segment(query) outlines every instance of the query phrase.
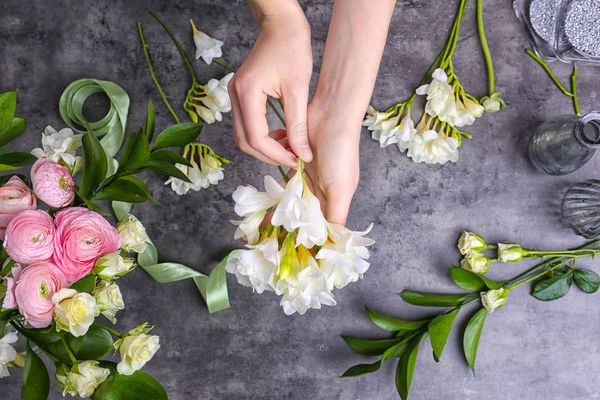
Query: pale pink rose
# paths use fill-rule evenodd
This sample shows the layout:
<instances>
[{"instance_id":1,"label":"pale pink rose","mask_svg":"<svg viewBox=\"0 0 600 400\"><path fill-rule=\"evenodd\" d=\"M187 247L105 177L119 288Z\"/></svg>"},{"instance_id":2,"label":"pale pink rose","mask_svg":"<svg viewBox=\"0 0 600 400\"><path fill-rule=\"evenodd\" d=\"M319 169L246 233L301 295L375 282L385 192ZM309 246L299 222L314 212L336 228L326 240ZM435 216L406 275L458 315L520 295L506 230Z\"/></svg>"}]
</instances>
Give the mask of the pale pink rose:
<instances>
[{"instance_id":1,"label":"pale pink rose","mask_svg":"<svg viewBox=\"0 0 600 400\"><path fill-rule=\"evenodd\" d=\"M66 206L73 201L74 195L74 183L72 177L67 169L61 165L49 159L40 158L33 165L31 171L31 178L33 190L39 199L53 208L61 208Z\"/></svg>"},{"instance_id":2,"label":"pale pink rose","mask_svg":"<svg viewBox=\"0 0 600 400\"><path fill-rule=\"evenodd\" d=\"M44 328L51 324L53 317L53 313L55 306L51 299L53 295L61 289L68 286L65 278L57 266L49 262L37 262L26 267L15 277L13 290L15 302L19 309L20 314L24 316L33 327L38 328Z\"/></svg>"},{"instance_id":3,"label":"pale pink rose","mask_svg":"<svg viewBox=\"0 0 600 400\"><path fill-rule=\"evenodd\" d=\"M82 207L74 207L65 209L57 213L55 218L56 232L54 239L54 261L60 268L70 284L87 275L93 269L97 259L106 254L117 251L121 244L121 239L116 229L104 218L98 213Z\"/></svg>"},{"instance_id":4,"label":"pale pink rose","mask_svg":"<svg viewBox=\"0 0 600 400\"><path fill-rule=\"evenodd\" d=\"M17 176L12 176L0 189L0 240L4 240L5 232L7 225L14 216L20 212L26 210L31 210L36 208L36 198L32 190Z\"/></svg>"},{"instance_id":5,"label":"pale pink rose","mask_svg":"<svg viewBox=\"0 0 600 400\"><path fill-rule=\"evenodd\" d=\"M52 257L54 250L53 239L55 232L53 220L47 212L40 210L27 210L19 213L12 219L6 228L4 246L10 258L16 262L27 265L35 262L48 260Z\"/></svg>"},{"instance_id":6,"label":"pale pink rose","mask_svg":"<svg viewBox=\"0 0 600 400\"><path fill-rule=\"evenodd\" d=\"M15 286L15 282L18 278L22 270L21 264L16 263L11 270L11 277L5 277L6 285L6 292L2 307L8 309L17 307L17 304L14 292Z\"/></svg>"}]
</instances>

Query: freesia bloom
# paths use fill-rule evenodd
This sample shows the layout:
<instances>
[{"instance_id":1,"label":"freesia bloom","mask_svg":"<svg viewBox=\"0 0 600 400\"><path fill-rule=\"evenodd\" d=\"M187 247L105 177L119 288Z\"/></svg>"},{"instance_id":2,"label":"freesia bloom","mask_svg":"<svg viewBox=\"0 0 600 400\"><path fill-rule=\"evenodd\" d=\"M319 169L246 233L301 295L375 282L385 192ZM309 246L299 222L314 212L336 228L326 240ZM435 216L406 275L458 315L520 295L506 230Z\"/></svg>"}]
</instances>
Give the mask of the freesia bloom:
<instances>
[{"instance_id":1,"label":"freesia bloom","mask_svg":"<svg viewBox=\"0 0 600 400\"><path fill-rule=\"evenodd\" d=\"M456 162L459 156L458 149L458 141L452 137L448 137L433 130L426 130L419 134L415 135L409 146L407 154L415 162L419 163L424 162L428 164L444 164L449 161Z\"/></svg>"},{"instance_id":2,"label":"freesia bloom","mask_svg":"<svg viewBox=\"0 0 600 400\"><path fill-rule=\"evenodd\" d=\"M123 375L131 375L136 371L142 368L147 362L151 360L160 347L158 336L150 335L143 333L135 335L129 335L122 339L119 348L121 359L117 366L117 372Z\"/></svg>"},{"instance_id":3,"label":"freesia bloom","mask_svg":"<svg viewBox=\"0 0 600 400\"><path fill-rule=\"evenodd\" d=\"M31 179L34 192L40 200L54 208L61 208L66 206L74 200L74 183L71 175L67 169L61 165L51 160L42 158L37 160L31 168Z\"/></svg>"},{"instance_id":4,"label":"freesia bloom","mask_svg":"<svg viewBox=\"0 0 600 400\"><path fill-rule=\"evenodd\" d=\"M525 254L524 255L524 250L520 245L513 243L498 243L498 260L501 262L517 262L521 260Z\"/></svg>"},{"instance_id":5,"label":"freesia bloom","mask_svg":"<svg viewBox=\"0 0 600 400\"><path fill-rule=\"evenodd\" d=\"M238 226L234 234L234 240L242 239L246 241L250 246L256 244L260 236L259 232L259 228L264 219L266 214L266 210L262 210L250 215L243 220L236 221L235 219L230 221L233 225Z\"/></svg>"},{"instance_id":6,"label":"freesia bloom","mask_svg":"<svg viewBox=\"0 0 600 400\"><path fill-rule=\"evenodd\" d=\"M206 85L204 86L205 96L194 98L201 102L212 112L213 116L205 119L203 115L205 111L201 114L199 112L199 116L204 119L206 123L209 123L222 120L222 113L231 111L231 102L227 87L228 83L233 77L235 73L230 73L219 80L215 79L210 79Z\"/></svg>"},{"instance_id":7,"label":"freesia bloom","mask_svg":"<svg viewBox=\"0 0 600 400\"><path fill-rule=\"evenodd\" d=\"M4 246L11 259L18 263L29 264L50 259L53 255L54 249L53 241L55 234L54 222L47 212L39 210L27 210L18 214L11 220L6 229Z\"/></svg>"},{"instance_id":8,"label":"freesia bloom","mask_svg":"<svg viewBox=\"0 0 600 400\"><path fill-rule=\"evenodd\" d=\"M56 378L57 383L63 390L63 397L68 393L72 396L78 395L83 398L87 398L93 395L98 386L107 379L110 374L110 369L99 367L99 361L89 360L75 364L70 371L64 368L57 369Z\"/></svg>"},{"instance_id":9,"label":"freesia bloom","mask_svg":"<svg viewBox=\"0 0 600 400\"><path fill-rule=\"evenodd\" d=\"M100 314L100 310L96 302L95 298L88 293L80 293L73 289L69 289L63 288L52 296L52 301L56 306L54 312L54 319L57 331L62 330L69 332L74 336L79 337L85 335L97 316Z\"/></svg>"},{"instance_id":10,"label":"freesia bloom","mask_svg":"<svg viewBox=\"0 0 600 400\"><path fill-rule=\"evenodd\" d=\"M223 169L219 161L213 156L209 154L200 154L200 177L192 179L194 191L199 191L201 188L206 189L211 185L217 185L219 181L223 179L224 177Z\"/></svg>"},{"instance_id":11,"label":"freesia bloom","mask_svg":"<svg viewBox=\"0 0 600 400\"><path fill-rule=\"evenodd\" d=\"M400 151L403 152L409 148L412 141L417 133L417 130L413 121L411 118L409 113L404 117L400 123L395 129L397 138L398 138L397 145Z\"/></svg>"},{"instance_id":12,"label":"freesia bloom","mask_svg":"<svg viewBox=\"0 0 600 400\"><path fill-rule=\"evenodd\" d=\"M455 103L456 105L456 112L451 115L449 115L443 120L456 127L460 127L474 124L476 119L482 116L484 111L484 107L469 98L465 96L460 96L461 98L457 95ZM442 120L441 116L439 120Z\"/></svg>"},{"instance_id":13,"label":"freesia bloom","mask_svg":"<svg viewBox=\"0 0 600 400\"><path fill-rule=\"evenodd\" d=\"M77 170L80 163L80 157L76 157L76 151L82 144L82 134L76 134L69 128L64 128L57 132L53 127L47 126L42 134L42 148L35 148L30 153L39 158L47 158L62 165L67 167L71 172L74 175Z\"/></svg>"},{"instance_id":14,"label":"freesia bloom","mask_svg":"<svg viewBox=\"0 0 600 400\"><path fill-rule=\"evenodd\" d=\"M485 250L487 247L485 240L479 235L473 232L463 232L460 237L457 246L459 250L462 255L466 255L472 251L476 251L477 252Z\"/></svg>"},{"instance_id":15,"label":"freesia bloom","mask_svg":"<svg viewBox=\"0 0 600 400\"><path fill-rule=\"evenodd\" d=\"M304 205L299 221L299 227L296 239L296 245L302 245L307 248L311 248L315 246L322 246L326 241L328 236L327 231L327 223L321 209L319 200L312 193L304 180L304 188L302 196L302 200Z\"/></svg>"},{"instance_id":16,"label":"freesia bloom","mask_svg":"<svg viewBox=\"0 0 600 400\"><path fill-rule=\"evenodd\" d=\"M448 122L448 118L456 113L456 105L452 86L448 82L448 77L444 70L439 68L432 73L432 83L420 86L415 92L420 95L427 95L427 102L425 108L426 113L434 117L439 117L440 121Z\"/></svg>"},{"instance_id":17,"label":"freesia bloom","mask_svg":"<svg viewBox=\"0 0 600 400\"><path fill-rule=\"evenodd\" d=\"M180 195L184 195L188 193L190 189L192 189L194 185L190 182L186 182L180 179L174 177L170 177L165 183L165 185L171 184L171 188L176 194ZM182 171L189 179L193 172L194 173L200 175L199 167L193 158L190 162L193 167L189 167L181 164L175 164L175 167Z\"/></svg>"},{"instance_id":18,"label":"freesia bloom","mask_svg":"<svg viewBox=\"0 0 600 400\"><path fill-rule=\"evenodd\" d=\"M4 240L6 227L7 227L12 218L22 211L29 210L34 210L36 207L36 197L31 189L17 176L12 176L0 189L0 240Z\"/></svg>"},{"instance_id":19,"label":"freesia bloom","mask_svg":"<svg viewBox=\"0 0 600 400\"><path fill-rule=\"evenodd\" d=\"M193 30L193 36L194 42L196 46L196 52L195 56L197 60L200 56L207 64L211 64L214 58L218 58L222 56L222 50L223 42L213 38L209 36L203 32L198 30L193 22L190 18L190 22Z\"/></svg>"},{"instance_id":20,"label":"freesia bloom","mask_svg":"<svg viewBox=\"0 0 600 400\"><path fill-rule=\"evenodd\" d=\"M481 292L480 295L482 303L486 310L491 313L497 310L503 306L506 302L509 291L503 288L494 290L490 290L486 292Z\"/></svg>"},{"instance_id":21,"label":"freesia bloom","mask_svg":"<svg viewBox=\"0 0 600 400\"><path fill-rule=\"evenodd\" d=\"M489 267L490 259L482 253L475 251L471 251L467 253L461 262L461 267L474 273L483 274L487 273Z\"/></svg>"},{"instance_id":22,"label":"freesia bloom","mask_svg":"<svg viewBox=\"0 0 600 400\"><path fill-rule=\"evenodd\" d=\"M105 281L102 281L96 288L94 291L94 297L101 313L114 324L116 323L116 314L119 310L123 310L125 306L124 303L121 292L117 284Z\"/></svg>"},{"instance_id":23,"label":"freesia bloom","mask_svg":"<svg viewBox=\"0 0 600 400\"><path fill-rule=\"evenodd\" d=\"M123 257L118 250L107 254L98 259L95 266L94 271L102 280L111 280L129 273L135 266L134 260L129 257Z\"/></svg>"},{"instance_id":24,"label":"freesia bloom","mask_svg":"<svg viewBox=\"0 0 600 400\"><path fill-rule=\"evenodd\" d=\"M0 339L0 378L11 376L7 367L8 364L14 362L17 358L18 354L11 344L17 343L18 337L16 332L8 332L5 336Z\"/></svg>"},{"instance_id":25,"label":"freesia bloom","mask_svg":"<svg viewBox=\"0 0 600 400\"><path fill-rule=\"evenodd\" d=\"M369 105L366 116L362 124L363 126L367 127L368 130L373 131L381 129L381 124L388 119L393 115L395 111L381 112L378 111Z\"/></svg>"},{"instance_id":26,"label":"freesia bloom","mask_svg":"<svg viewBox=\"0 0 600 400\"><path fill-rule=\"evenodd\" d=\"M121 221L117 225L117 231L121 238L121 247L124 251L129 252L142 253L146 248L148 239L145 228L139 220L133 215L129 214L127 218Z\"/></svg>"},{"instance_id":27,"label":"freesia bloom","mask_svg":"<svg viewBox=\"0 0 600 400\"><path fill-rule=\"evenodd\" d=\"M388 119L373 127L372 134L372 139L379 141L380 147L384 148L392 144L396 144L399 140L398 134L398 123L400 115L395 116Z\"/></svg>"},{"instance_id":28,"label":"freesia bloom","mask_svg":"<svg viewBox=\"0 0 600 400\"><path fill-rule=\"evenodd\" d=\"M58 212L55 219L56 231L54 239L54 259L70 284L80 279L86 275L93 269L97 259L106 254L117 251L121 246L121 238L115 228L104 218L98 213L82 207L73 207Z\"/></svg>"},{"instance_id":29,"label":"freesia bloom","mask_svg":"<svg viewBox=\"0 0 600 400\"><path fill-rule=\"evenodd\" d=\"M33 327L38 328L44 328L51 324L55 306L52 300L53 295L63 288L67 286L67 281L57 266L49 262L36 262L23 269L19 268L17 270L13 269L14 289L13 288L14 301L18 307L20 314L24 316ZM5 305L6 308L13 304Z\"/></svg>"},{"instance_id":30,"label":"freesia bloom","mask_svg":"<svg viewBox=\"0 0 600 400\"><path fill-rule=\"evenodd\" d=\"M305 206L302 197L304 186L302 175L299 171L287 183L284 192L274 213L272 219L272 224L275 226L283 226L288 232L292 232L301 225L300 220L302 214L305 210Z\"/></svg>"},{"instance_id":31,"label":"freesia bloom","mask_svg":"<svg viewBox=\"0 0 600 400\"><path fill-rule=\"evenodd\" d=\"M246 217L259 211L266 210L275 205L276 205L283 194L284 190L271 176L264 176L264 184L266 192L261 192L251 185L243 186L238 186L236 190L233 192L232 197L235 203L234 212L241 217Z\"/></svg>"}]
</instances>

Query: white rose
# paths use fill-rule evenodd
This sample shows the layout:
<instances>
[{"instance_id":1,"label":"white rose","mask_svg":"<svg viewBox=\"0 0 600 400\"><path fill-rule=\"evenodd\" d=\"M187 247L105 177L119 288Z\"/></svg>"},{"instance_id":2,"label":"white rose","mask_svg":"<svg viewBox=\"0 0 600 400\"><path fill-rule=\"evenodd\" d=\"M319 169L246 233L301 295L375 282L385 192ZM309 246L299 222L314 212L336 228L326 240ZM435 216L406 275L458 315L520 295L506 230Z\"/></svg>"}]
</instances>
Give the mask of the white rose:
<instances>
[{"instance_id":1,"label":"white rose","mask_svg":"<svg viewBox=\"0 0 600 400\"><path fill-rule=\"evenodd\" d=\"M94 297L87 293L79 293L75 290L65 288L56 293L52 297L52 301L56 306L54 312L54 320L56 324L56 329L70 332L73 336L77 337L85 335L95 319L100 313Z\"/></svg>"},{"instance_id":2,"label":"white rose","mask_svg":"<svg viewBox=\"0 0 600 400\"><path fill-rule=\"evenodd\" d=\"M137 335L127 336L123 339L119 347L121 357L121 361L117 366L117 370L120 374L127 375L131 375L137 370L141 369L147 362L151 360L160 347L158 336L142 333Z\"/></svg>"},{"instance_id":3,"label":"white rose","mask_svg":"<svg viewBox=\"0 0 600 400\"><path fill-rule=\"evenodd\" d=\"M190 18L190 22L193 30L193 39L195 43L196 47L196 52L195 56L197 60L200 56L207 64L211 64L214 58L218 58L222 56L222 50L223 42L213 38L202 32L197 29L193 21Z\"/></svg>"},{"instance_id":4,"label":"white rose","mask_svg":"<svg viewBox=\"0 0 600 400\"><path fill-rule=\"evenodd\" d=\"M523 248L517 244L513 243L498 243L498 260L501 262L517 262L521 260L525 254L525 252Z\"/></svg>"},{"instance_id":5,"label":"white rose","mask_svg":"<svg viewBox=\"0 0 600 400\"><path fill-rule=\"evenodd\" d=\"M466 255L472 251L477 251L477 252L485 250L487 247L485 240L479 235L475 233L471 232L463 232L460 237L458 243L457 247L462 255Z\"/></svg>"},{"instance_id":6,"label":"white rose","mask_svg":"<svg viewBox=\"0 0 600 400\"><path fill-rule=\"evenodd\" d=\"M145 229L141 222L134 216L130 214L127 219L119 222L116 227L118 232L121 237L121 247L124 251L129 252L141 253L146 249L147 243L146 244L147 237Z\"/></svg>"},{"instance_id":7,"label":"white rose","mask_svg":"<svg viewBox=\"0 0 600 400\"><path fill-rule=\"evenodd\" d=\"M68 373L65 369L57 369L56 380L63 390L63 396L67 393L73 396L78 395L83 398L87 398L92 396L98 386L107 379L110 374L110 369L99 367L99 361L84 361L74 365Z\"/></svg>"},{"instance_id":8,"label":"white rose","mask_svg":"<svg viewBox=\"0 0 600 400\"><path fill-rule=\"evenodd\" d=\"M102 315L103 315L114 324L116 323L116 313L125 308L121 292L117 284L105 281L102 281L97 287L94 292L94 297Z\"/></svg>"},{"instance_id":9,"label":"white rose","mask_svg":"<svg viewBox=\"0 0 600 400\"><path fill-rule=\"evenodd\" d=\"M487 273L489 267L490 259L482 253L475 251L471 251L467 253L461 262L461 267L472 272L479 274L483 274Z\"/></svg>"},{"instance_id":10,"label":"white rose","mask_svg":"<svg viewBox=\"0 0 600 400\"><path fill-rule=\"evenodd\" d=\"M94 270L99 277L104 280L111 280L124 275L131 271L135 266L133 259L129 257L122 257L119 251L109 253L103 256L98 259Z\"/></svg>"},{"instance_id":11,"label":"white rose","mask_svg":"<svg viewBox=\"0 0 600 400\"><path fill-rule=\"evenodd\" d=\"M483 306L491 313L497 310L503 306L506 302L509 291L503 288L494 290L490 290L486 292L481 292L480 295Z\"/></svg>"}]
</instances>

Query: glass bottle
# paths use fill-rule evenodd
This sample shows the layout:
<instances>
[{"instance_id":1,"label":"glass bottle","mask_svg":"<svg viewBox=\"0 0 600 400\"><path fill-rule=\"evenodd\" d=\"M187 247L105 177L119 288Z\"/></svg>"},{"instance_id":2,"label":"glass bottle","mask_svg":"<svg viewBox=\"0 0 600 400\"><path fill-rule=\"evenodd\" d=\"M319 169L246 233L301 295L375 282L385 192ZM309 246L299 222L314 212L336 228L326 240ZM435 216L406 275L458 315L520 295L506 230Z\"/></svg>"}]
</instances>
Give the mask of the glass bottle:
<instances>
[{"instance_id":1,"label":"glass bottle","mask_svg":"<svg viewBox=\"0 0 600 400\"><path fill-rule=\"evenodd\" d=\"M579 234L589 239L597 238L600 234L600 181L592 179L587 181L577 183L567 191L561 205L561 212L563 223L572 228Z\"/></svg>"},{"instance_id":2,"label":"glass bottle","mask_svg":"<svg viewBox=\"0 0 600 400\"><path fill-rule=\"evenodd\" d=\"M579 169L594 155L596 148L600 147L600 112L591 112L581 117L577 116L562 116L543 123L539 126L529 142L529 157L533 165L541 171L551 175L563 175L571 173Z\"/></svg>"}]
</instances>

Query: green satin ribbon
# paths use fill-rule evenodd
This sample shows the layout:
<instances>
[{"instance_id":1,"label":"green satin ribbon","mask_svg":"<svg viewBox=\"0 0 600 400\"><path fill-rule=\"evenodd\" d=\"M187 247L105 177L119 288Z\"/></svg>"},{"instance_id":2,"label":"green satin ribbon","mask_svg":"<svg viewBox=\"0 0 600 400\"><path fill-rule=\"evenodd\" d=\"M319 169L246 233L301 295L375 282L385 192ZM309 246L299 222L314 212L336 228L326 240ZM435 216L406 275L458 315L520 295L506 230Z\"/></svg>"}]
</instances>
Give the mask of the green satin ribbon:
<instances>
[{"instance_id":1,"label":"green satin ribbon","mask_svg":"<svg viewBox=\"0 0 600 400\"><path fill-rule=\"evenodd\" d=\"M211 272L208 276L201 273L183 264L168 262L158 263L158 255L156 247L148 237L146 250L138 255L138 264L143 269L154 279L158 282L163 283L175 282L187 279L193 279L205 302L211 314L226 309L230 307L228 292L226 281L226 272L225 268L228 261L238 256L240 250L235 250L228 254ZM127 217L131 209L131 204L122 202L113 202L112 206L118 219L121 220Z\"/></svg>"},{"instance_id":2,"label":"green satin ribbon","mask_svg":"<svg viewBox=\"0 0 600 400\"><path fill-rule=\"evenodd\" d=\"M130 102L129 96L120 86L112 82L93 79L81 79L71 83L65 90L60 98L59 109L61 116L67 125L79 133L87 133L85 127L89 125L99 138L111 165L112 159L120 149L123 141ZM96 93L105 93L108 97L111 104L108 112L101 120L91 122L86 120L83 114L83 105L87 98Z\"/></svg>"}]
</instances>

